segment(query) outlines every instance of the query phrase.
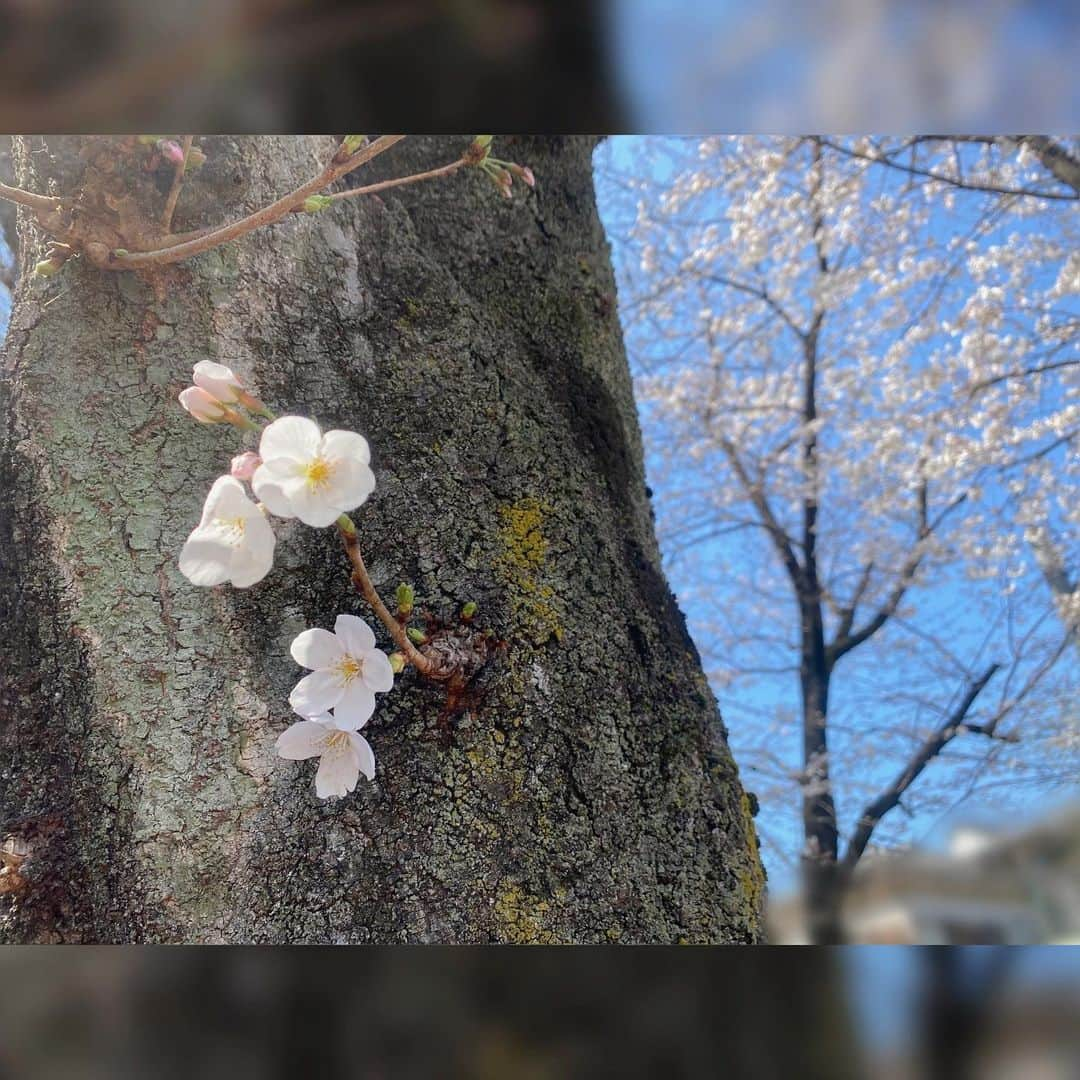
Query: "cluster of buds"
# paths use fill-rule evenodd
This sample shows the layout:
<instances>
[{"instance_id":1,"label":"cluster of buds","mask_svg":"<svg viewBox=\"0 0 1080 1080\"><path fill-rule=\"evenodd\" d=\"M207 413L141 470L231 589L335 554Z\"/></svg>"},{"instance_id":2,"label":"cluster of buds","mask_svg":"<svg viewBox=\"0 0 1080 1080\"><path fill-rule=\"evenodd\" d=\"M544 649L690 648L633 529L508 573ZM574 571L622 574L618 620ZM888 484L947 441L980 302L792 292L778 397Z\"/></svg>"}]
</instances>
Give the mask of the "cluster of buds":
<instances>
[{"instance_id":1,"label":"cluster of buds","mask_svg":"<svg viewBox=\"0 0 1080 1080\"><path fill-rule=\"evenodd\" d=\"M241 429L252 429L256 426L247 414L251 413L271 419L273 415L261 401L247 392L233 372L227 366L210 361L200 361L193 369L193 384L179 394L180 404L200 423L229 423Z\"/></svg>"},{"instance_id":2,"label":"cluster of buds","mask_svg":"<svg viewBox=\"0 0 1080 1080\"><path fill-rule=\"evenodd\" d=\"M490 149L494 137L490 135L477 135L467 150L465 156L468 163L482 169L490 178L505 198L511 198L513 177L517 177L530 188L535 188L535 176L529 167L493 157Z\"/></svg>"}]
</instances>

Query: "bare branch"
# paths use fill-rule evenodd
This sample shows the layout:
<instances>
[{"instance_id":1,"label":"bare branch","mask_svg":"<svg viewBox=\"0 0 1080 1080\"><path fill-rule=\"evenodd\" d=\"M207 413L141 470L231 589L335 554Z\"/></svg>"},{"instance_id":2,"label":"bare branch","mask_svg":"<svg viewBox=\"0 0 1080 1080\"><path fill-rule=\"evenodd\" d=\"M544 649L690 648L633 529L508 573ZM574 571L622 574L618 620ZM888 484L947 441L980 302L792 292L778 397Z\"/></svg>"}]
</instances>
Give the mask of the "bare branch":
<instances>
[{"instance_id":1,"label":"bare branch","mask_svg":"<svg viewBox=\"0 0 1080 1080\"><path fill-rule=\"evenodd\" d=\"M317 193L338 179L381 154L403 139L405 135L384 135L353 155L339 161L336 156L318 176L268 206L226 226L214 230L196 239L153 252L112 255L110 262L113 269L137 269L181 261L235 239L258 228L280 221L309 196Z\"/></svg>"},{"instance_id":2,"label":"bare branch","mask_svg":"<svg viewBox=\"0 0 1080 1080\"><path fill-rule=\"evenodd\" d=\"M724 438L720 440L721 446L742 486L745 493L759 514L763 524L784 564L793 585L797 593L801 592L804 584L803 569L794 553L791 539L776 518L761 486L753 481L730 440Z\"/></svg>"},{"instance_id":3,"label":"bare branch","mask_svg":"<svg viewBox=\"0 0 1080 1080\"><path fill-rule=\"evenodd\" d=\"M193 144L194 135L184 135L181 147L182 153L181 161L177 163L173 182L165 206L162 217L163 228L168 232L171 228L172 218L182 185L187 165L188 158Z\"/></svg>"},{"instance_id":4,"label":"bare branch","mask_svg":"<svg viewBox=\"0 0 1080 1080\"><path fill-rule=\"evenodd\" d=\"M899 804L900 800L929 764L954 737L966 730L976 732L980 730L977 726L965 724L965 717L981 693L999 669L999 663L993 663L969 687L962 700L933 734L921 744L911 759L889 787L868 805L861 815L842 862L842 872L846 876L851 874L865 850L878 824L887 813Z\"/></svg>"},{"instance_id":5,"label":"bare branch","mask_svg":"<svg viewBox=\"0 0 1080 1080\"><path fill-rule=\"evenodd\" d=\"M920 521L916 542L908 558L900 571L896 585L886 601L873 617L859 630L841 635L839 632L828 648L830 666L834 665L839 659L877 633L895 613L912 582L922 560L925 542L951 511L966 501L966 494L960 496L949 504L933 522L928 522L926 482L920 487Z\"/></svg>"},{"instance_id":6,"label":"bare branch","mask_svg":"<svg viewBox=\"0 0 1080 1080\"><path fill-rule=\"evenodd\" d=\"M962 189L1004 195L1023 196L1066 201L1075 201L1080 199L1080 189L1075 189L1071 194L1027 188L1020 188L962 180L916 166L903 164L886 155L876 155L868 154L826 139L822 137L821 144L847 156L882 165L892 169ZM908 149L911 144L906 144L902 149Z\"/></svg>"},{"instance_id":7,"label":"bare branch","mask_svg":"<svg viewBox=\"0 0 1080 1080\"><path fill-rule=\"evenodd\" d=\"M33 209L51 213L60 209L61 201L57 198L38 195L0 182L0 198Z\"/></svg>"}]
</instances>

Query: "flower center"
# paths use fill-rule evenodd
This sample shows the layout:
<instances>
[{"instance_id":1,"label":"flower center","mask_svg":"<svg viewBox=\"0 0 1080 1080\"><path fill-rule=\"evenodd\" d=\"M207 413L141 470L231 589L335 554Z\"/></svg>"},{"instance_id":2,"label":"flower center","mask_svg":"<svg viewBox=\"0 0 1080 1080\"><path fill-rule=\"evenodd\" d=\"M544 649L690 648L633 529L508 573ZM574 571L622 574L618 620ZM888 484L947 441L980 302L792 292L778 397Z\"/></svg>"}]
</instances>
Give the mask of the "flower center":
<instances>
[{"instance_id":1,"label":"flower center","mask_svg":"<svg viewBox=\"0 0 1080 1080\"><path fill-rule=\"evenodd\" d=\"M346 655L340 660L338 670L343 682L347 685L349 684L361 675L363 667L362 663L350 655Z\"/></svg>"},{"instance_id":2,"label":"flower center","mask_svg":"<svg viewBox=\"0 0 1080 1080\"><path fill-rule=\"evenodd\" d=\"M219 518L215 519L215 524L221 527L227 534L226 541L234 546L238 545L242 542L246 526L246 522L243 517L229 518Z\"/></svg>"},{"instance_id":3,"label":"flower center","mask_svg":"<svg viewBox=\"0 0 1080 1080\"><path fill-rule=\"evenodd\" d=\"M335 752L339 752L344 749L348 742L348 735L345 731L337 730L333 730L326 736L325 745L327 750Z\"/></svg>"},{"instance_id":4,"label":"flower center","mask_svg":"<svg viewBox=\"0 0 1080 1080\"><path fill-rule=\"evenodd\" d=\"M324 459L316 457L306 467L304 475L308 487L315 490L325 487L328 483L333 473L333 466Z\"/></svg>"}]
</instances>

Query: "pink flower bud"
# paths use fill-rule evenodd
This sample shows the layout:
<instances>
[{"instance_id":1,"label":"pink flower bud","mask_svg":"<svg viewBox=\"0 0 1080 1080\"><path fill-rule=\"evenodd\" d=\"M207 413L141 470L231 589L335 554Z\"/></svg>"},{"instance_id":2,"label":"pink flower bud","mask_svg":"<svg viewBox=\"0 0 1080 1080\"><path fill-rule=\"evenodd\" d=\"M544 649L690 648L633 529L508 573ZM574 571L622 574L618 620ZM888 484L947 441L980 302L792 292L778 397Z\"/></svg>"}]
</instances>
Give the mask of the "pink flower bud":
<instances>
[{"instance_id":1,"label":"pink flower bud","mask_svg":"<svg viewBox=\"0 0 1080 1080\"><path fill-rule=\"evenodd\" d=\"M173 140L161 139L156 145L157 150L161 153L163 157L174 165L178 165L184 161L184 153L180 145Z\"/></svg>"},{"instance_id":2,"label":"pink flower bud","mask_svg":"<svg viewBox=\"0 0 1080 1080\"><path fill-rule=\"evenodd\" d=\"M255 452L249 451L240 454L232 458L230 469L231 476L241 481L250 481L255 471L262 463L261 457Z\"/></svg>"},{"instance_id":3,"label":"pink flower bud","mask_svg":"<svg viewBox=\"0 0 1080 1080\"><path fill-rule=\"evenodd\" d=\"M522 180L525 184L531 188L535 188L535 177L531 168L513 163L509 163L508 167L511 172Z\"/></svg>"},{"instance_id":4,"label":"pink flower bud","mask_svg":"<svg viewBox=\"0 0 1080 1080\"><path fill-rule=\"evenodd\" d=\"M193 381L196 386L201 388L218 401L224 404L231 404L238 401L243 388L239 379L227 366L210 361L200 361L193 368Z\"/></svg>"},{"instance_id":5,"label":"pink flower bud","mask_svg":"<svg viewBox=\"0 0 1080 1080\"><path fill-rule=\"evenodd\" d=\"M186 389L179 394L180 404L198 421L204 423L217 423L222 421L226 413L220 402L200 387L193 386Z\"/></svg>"}]
</instances>

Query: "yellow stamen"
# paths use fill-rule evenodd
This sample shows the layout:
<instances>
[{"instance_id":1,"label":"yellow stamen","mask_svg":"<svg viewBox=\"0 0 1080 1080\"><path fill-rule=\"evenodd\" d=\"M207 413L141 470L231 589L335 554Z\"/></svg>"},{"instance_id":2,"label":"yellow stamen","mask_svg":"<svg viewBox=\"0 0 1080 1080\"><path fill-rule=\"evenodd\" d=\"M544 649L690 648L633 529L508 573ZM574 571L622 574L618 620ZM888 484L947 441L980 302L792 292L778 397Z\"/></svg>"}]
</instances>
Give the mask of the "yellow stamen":
<instances>
[{"instance_id":1,"label":"yellow stamen","mask_svg":"<svg viewBox=\"0 0 1080 1080\"><path fill-rule=\"evenodd\" d=\"M317 489L325 486L329 481L333 471L332 466L322 458L316 458L308 464L305 470L305 479L310 489Z\"/></svg>"},{"instance_id":2,"label":"yellow stamen","mask_svg":"<svg viewBox=\"0 0 1080 1080\"><path fill-rule=\"evenodd\" d=\"M351 656L347 655L340 660L339 667L339 672L342 679L347 685L360 676L362 670L362 664Z\"/></svg>"},{"instance_id":3,"label":"yellow stamen","mask_svg":"<svg viewBox=\"0 0 1080 1080\"><path fill-rule=\"evenodd\" d=\"M233 535L229 538L232 544L238 544L242 541L246 525L246 520L242 517L233 518L233 519L216 518L215 523L224 529L230 531Z\"/></svg>"},{"instance_id":4,"label":"yellow stamen","mask_svg":"<svg viewBox=\"0 0 1080 1080\"><path fill-rule=\"evenodd\" d=\"M325 745L326 749L333 751L337 751L343 749L348 742L348 736L345 731L333 730L326 736Z\"/></svg>"}]
</instances>

